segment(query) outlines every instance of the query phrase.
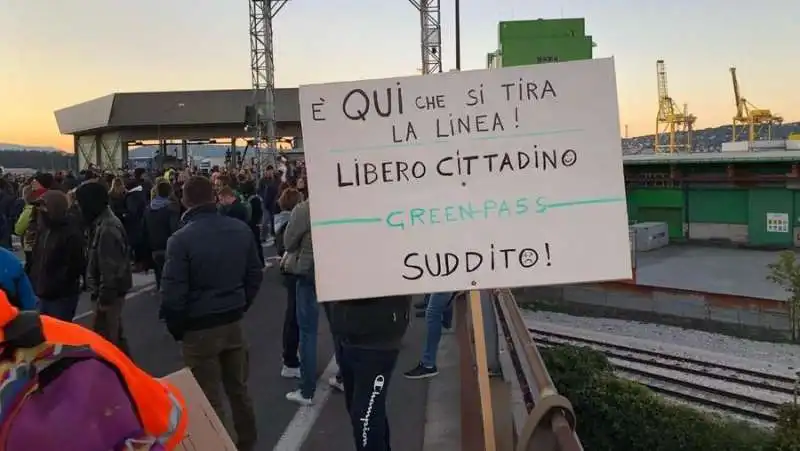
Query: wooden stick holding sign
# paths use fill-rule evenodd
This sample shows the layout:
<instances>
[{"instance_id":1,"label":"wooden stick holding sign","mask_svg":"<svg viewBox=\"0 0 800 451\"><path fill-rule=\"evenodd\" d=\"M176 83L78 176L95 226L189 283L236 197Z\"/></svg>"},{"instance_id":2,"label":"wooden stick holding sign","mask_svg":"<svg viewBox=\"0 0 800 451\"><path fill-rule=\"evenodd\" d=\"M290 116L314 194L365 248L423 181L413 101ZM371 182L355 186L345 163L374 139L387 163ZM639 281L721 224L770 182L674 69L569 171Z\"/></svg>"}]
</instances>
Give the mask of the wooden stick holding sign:
<instances>
[{"instance_id":1,"label":"wooden stick holding sign","mask_svg":"<svg viewBox=\"0 0 800 451\"><path fill-rule=\"evenodd\" d=\"M492 401L489 376L483 313L479 290L470 290L468 294L468 301L471 314L472 330L474 338L475 358L477 369L477 373L481 404L481 410L483 425L484 449L487 451L495 451L495 438L494 415L492 411Z\"/></svg>"}]
</instances>

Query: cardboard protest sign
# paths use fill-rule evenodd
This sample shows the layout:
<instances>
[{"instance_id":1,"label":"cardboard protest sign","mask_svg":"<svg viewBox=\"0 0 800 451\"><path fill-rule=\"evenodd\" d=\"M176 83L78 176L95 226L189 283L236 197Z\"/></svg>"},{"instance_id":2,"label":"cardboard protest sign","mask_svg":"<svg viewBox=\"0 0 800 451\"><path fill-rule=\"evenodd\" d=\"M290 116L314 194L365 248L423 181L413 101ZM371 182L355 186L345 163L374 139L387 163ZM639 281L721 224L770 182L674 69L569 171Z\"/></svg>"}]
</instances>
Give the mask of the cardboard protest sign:
<instances>
[{"instance_id":1,"label":"cardboard protest sign","mask_svg":"<svg viewBox=\"0 0 800 451\"><path fill-rule=\"evenodd\" d=\"M237 451L236 447L232 440L193 376L189 369L182 369L164 378L178 388L184 397L189 415L187 436L177 449L179 451Z\"/></svg>"},{"instance_id":2,"label":"cardboard protest sign","mask_svg":"<svg viewBox=\"0 0 800 451\"><path fill-rule=\"evenodd\" d=\"M629 279L631 270L614 64L612 58L564 63L300 87L300 108L310 192L316 287L320 301L342 300L387 295Z\"/></svg>"}]
</instances>

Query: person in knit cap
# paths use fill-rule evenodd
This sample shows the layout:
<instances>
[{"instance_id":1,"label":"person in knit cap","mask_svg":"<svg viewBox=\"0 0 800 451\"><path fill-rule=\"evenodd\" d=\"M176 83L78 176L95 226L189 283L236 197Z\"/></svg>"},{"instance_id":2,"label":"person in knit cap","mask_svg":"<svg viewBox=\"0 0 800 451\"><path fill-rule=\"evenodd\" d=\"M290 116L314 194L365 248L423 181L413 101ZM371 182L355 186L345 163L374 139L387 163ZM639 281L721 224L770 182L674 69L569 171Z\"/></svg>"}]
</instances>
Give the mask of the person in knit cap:
<instances>
[{"instance_id":1,"label":"person in knit cap","mask_svg":"<svg viewBox=\"0 0 800 451\"><path fill-rule=\"evenodd\" d=\"M106 188L97 182L88 182L81 185L76 191L75 196L88 231L88 245L86 272L87 283L95 309L94 321L92 329L127 353L129 352L122 325L122 312L125 296L132 287L132 274L129 259L129 246L125 230L122 224L109 207L109 197Z\"/></svg>"}]
</instances>

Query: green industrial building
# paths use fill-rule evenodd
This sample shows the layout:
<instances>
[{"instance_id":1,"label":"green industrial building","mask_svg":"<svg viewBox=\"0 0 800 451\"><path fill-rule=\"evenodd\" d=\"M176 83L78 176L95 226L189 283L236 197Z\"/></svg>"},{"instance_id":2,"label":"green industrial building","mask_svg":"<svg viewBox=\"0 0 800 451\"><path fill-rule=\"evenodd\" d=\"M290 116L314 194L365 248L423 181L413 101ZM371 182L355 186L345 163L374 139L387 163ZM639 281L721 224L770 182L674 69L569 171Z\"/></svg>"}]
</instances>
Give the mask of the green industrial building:
<instances>
[{"instance_id":1,"label":"green industrial building","mask_svg":"<svg viewBox=\"0 0 800 451\"><path fill-rule=\"evenodd\" d=\"M487 67L509 67L535 64L592 59L594 46L591 36L587 36L585 30L585 18L570 18L568 19L544 19L517 21L503 21L498 24L498 51L487 54Z\"/></svg>"},{"instance_id":2,"label":"green industrial building","mask_svg":"<svg viewBox=\"0 0 800 451\"><path fill-rule=\"evenodd\" d=\"M757 247L774 248L800 247L800 152L789 150L774 151L636 155L624 156L624 164L628 203L629 219L635 222L664 222L668 224L671 242L692 240L728 243Z\"/></svg>"},{"instance_id":3,"label":"green industrial building","mask_svg":"<svg viewBox=\"0 0 800 451\"><path fill-rule=\"evenodd\" d=\"M800 247L800 148L793 150L736 151L714 153L670 154L645 154L624 156L624 163L629 219L633 222L662 222L667 224L671 241L707 241L768 248L785 248ZM487 55L487 67L494 68L592 59L594 45L591 35L587 37L584 18L501 21L498 26L498 50Z\"/></svg>"}]
</instances>

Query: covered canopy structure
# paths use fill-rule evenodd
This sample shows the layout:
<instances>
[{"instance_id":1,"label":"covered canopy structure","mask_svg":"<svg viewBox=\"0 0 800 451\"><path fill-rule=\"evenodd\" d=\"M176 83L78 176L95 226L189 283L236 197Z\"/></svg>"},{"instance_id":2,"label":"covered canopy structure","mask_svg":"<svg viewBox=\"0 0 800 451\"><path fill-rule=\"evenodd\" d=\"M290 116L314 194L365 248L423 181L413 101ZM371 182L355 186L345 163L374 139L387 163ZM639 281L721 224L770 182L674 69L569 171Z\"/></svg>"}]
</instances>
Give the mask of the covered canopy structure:
<instances>
[{"instance_id":1,"label":"covered canopy structure","mask_svg":"<svg viewBox=\"0 0 800 451\"><path fill-rule=\"evenodd\" d=\"M116 169L124 167L128 159L128 149L131 144L146 141L158 141L162 150L166 149L167 140L180 140L182 144L182 159L186 159L187 142L223 138L229 138L235 147L236 138L252 139L253 131L245 131L245 108L253 103L253 91L249 89L233 90L115 93L55 111L55 116L60 132L74 137L74 151L78 159L78 167L82 170L91 164L102 169ZM294 88L275 89L277 137L301 137L298 89Z\"/></svg>"}]
</instances>

